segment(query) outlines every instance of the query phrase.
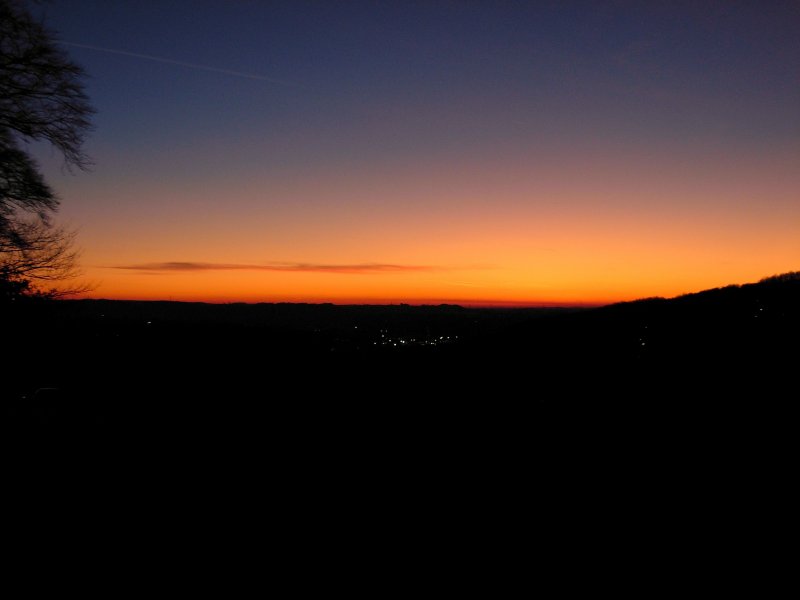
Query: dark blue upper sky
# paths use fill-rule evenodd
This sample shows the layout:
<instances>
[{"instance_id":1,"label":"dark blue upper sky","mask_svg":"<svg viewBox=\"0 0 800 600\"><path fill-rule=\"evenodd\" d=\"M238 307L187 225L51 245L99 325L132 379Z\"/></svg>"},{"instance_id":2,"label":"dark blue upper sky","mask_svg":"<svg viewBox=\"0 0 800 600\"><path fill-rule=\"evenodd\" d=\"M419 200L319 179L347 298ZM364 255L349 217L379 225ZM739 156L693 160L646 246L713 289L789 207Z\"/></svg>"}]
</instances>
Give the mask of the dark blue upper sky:
<instances>
[{"instance_id":1,"label":"dark blue upper sky","mask_svg":"<svg viewBox=\"0 0 800 600\"><path fill-rule=\"evenodd\" d=\"M224 136L257 126L265 132L319 126L321 138L340 135L339 128L356 134L365 120L384 120L383 132L403 138L427 134L435 145L468 143L472 136L511 137L534 135L601 135L672 139L688 135L737 142L785 143L797 138L800 129L798 80L800 3L792 2L332 2L71 0L44 7L50 23L66 41L265 76L287 84L239 80L223 74L200 73L172 65L73 47L69 51L92 73L91 94L101 111L98 124L119 127L126 136L141 130L141 119L181 133L201 126ZM119 105L128 107L127 116L119 115Z\"/></svg>"}]
</instances>

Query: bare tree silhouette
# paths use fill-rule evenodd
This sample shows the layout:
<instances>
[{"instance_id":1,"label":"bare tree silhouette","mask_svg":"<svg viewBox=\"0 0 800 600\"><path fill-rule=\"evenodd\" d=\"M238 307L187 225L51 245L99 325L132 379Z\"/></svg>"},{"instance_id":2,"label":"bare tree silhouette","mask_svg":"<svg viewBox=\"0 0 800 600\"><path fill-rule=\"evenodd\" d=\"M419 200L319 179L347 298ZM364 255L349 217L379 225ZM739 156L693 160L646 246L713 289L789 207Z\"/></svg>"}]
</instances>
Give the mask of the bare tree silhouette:
<instances>
[{"instance_id":1,"label":"bare tree silhouette","mask_svg":"<svg viewBox=\"0 0 800 600\"><path fill-rule=\"evenodd\" d=\"M44 141L56 148L63 157L67 168L87 169L90 163L82 148L91 125L89 120L94 111L84 90L82 69L70 60L64 51L56 45L54 34L36 20L20 0L0 0L0 287L4 295L35 294L55 296L81 291L86 288L63 283L78 275L77 252L72 249L75 233L53 224L51 218L58 208L59 200L40 172L37 164L20 146L21 142Z\"/></svg>"}]
</instances>

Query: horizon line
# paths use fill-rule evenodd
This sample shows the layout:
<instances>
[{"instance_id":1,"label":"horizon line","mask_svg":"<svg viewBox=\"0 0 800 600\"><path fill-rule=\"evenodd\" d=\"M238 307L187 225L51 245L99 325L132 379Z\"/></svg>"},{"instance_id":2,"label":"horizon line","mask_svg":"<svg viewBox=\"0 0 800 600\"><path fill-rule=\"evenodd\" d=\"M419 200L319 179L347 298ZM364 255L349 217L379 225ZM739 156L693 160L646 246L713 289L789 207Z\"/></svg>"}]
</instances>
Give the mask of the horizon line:
<instances>
[{"instance_id":1,"label":"horizon line","mask_svg":"<svg viewBox=\"0 0 800 600\"><path fill-rule=\"evenodd\" d=\"M443 300L433 299L429 300L369 301L348 300L344 301L322 300L223 300L205 299L144 298L128 297L76 297L63 298L69 300L115 301L126 302L167 302L174 303L223 305L238 304L254 305L265 304L325 305L344 306L457 306L465 308L595 308L628 301L626 300L615 300L610 302L598 301L566 301L562 302L501 300Z\"/></svg>"}]
</instances>

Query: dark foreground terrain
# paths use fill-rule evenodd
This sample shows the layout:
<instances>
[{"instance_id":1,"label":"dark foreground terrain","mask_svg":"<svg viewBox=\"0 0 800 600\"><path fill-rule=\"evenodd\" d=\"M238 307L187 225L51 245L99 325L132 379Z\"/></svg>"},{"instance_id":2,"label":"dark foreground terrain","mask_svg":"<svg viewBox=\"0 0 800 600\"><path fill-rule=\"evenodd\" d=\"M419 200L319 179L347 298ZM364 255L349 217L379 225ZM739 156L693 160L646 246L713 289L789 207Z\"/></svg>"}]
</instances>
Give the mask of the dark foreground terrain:
<instances>
[{"instance_id":1,"label":"dark foreground terrain","mask_svg":"<svg viewBox=\"0 0 800 600\"><path fill-rule=\"evenodd\" d=\"M492 593L502 588L506 572L562 569L564 581L638 581L672 581L676 570L690 579L716 561L723 580L742 581L727 565L743 563L745 574L761 559L772 570L788 561L785 552L764 551L786 527L795 454L800 280L793 278L705 292L672 300L648 300L588 310L468 310L459 307L236 305L85 301L5 306L3 314L2 451L7 520L22 528L39 553L44 538L31 535L32 525L67 529L59 556L82 556L77 546L90 526L102 534L97 548L129 547L139 560L171 573L179 563L207 565L212 574L227 561L253 573L263 546L271 569L283 572L299 585L322 579L327 587L343 577L383 586L408 585L405 573L442 572ZM574 572L575 556L620 563L588 574ZM119 566L120 556L109 551L106 562ZM194 568L186 578L207 585Z\"/></svg>"},{"instance_id":2,"label":"dark foreground terrain","mask_svg":"<svg viewBox=\"0 0 800 600\"><path fill-rule=\"evenodd\" d=\"M563 454L576 439L612 446L618 438L670 439L675 449L683 436L711 433L781 441L766 433L796 401L800 323L800 279L788 275L749 285L712 290L670 300L652 299L594 309L467 309L455 306L214 305L160 302L78 301L11 303L3 306L3 344L6 350L1 387L4 438L25 443L12 443L13 452L24 453L43 444L85 443L95 448L117 448L134 455L173 445L183 448L217 448L248 457L265 443L281 456L348 451L365 459L381 448L395 457L437 449L439 458L470 452L476 461L491 456L521 457L532 451Z\"/></svg>"}]
</instances>

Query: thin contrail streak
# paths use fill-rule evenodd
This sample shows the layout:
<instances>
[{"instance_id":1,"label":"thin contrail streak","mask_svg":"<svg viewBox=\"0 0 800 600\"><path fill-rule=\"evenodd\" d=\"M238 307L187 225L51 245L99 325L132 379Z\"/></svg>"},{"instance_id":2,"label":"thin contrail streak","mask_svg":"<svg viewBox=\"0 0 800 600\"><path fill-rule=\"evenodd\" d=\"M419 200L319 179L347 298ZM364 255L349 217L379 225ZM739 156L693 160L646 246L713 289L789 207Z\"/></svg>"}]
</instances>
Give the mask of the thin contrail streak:
<instances>
[{"instance_id":1,"label":"thin contrail streak","mask_svg":"<svg viewBox=\"0 0 800 600\"><path fill-rule=\"evenodd\" d=\"M96 51L133 57L200 70L219 73L255 80L265 81L286 86L295 86L293 83L261 75L219 68L160 57L138 53L114 49L64 41L59 42L64 45Z\"/></svg>"}]
</instances>

